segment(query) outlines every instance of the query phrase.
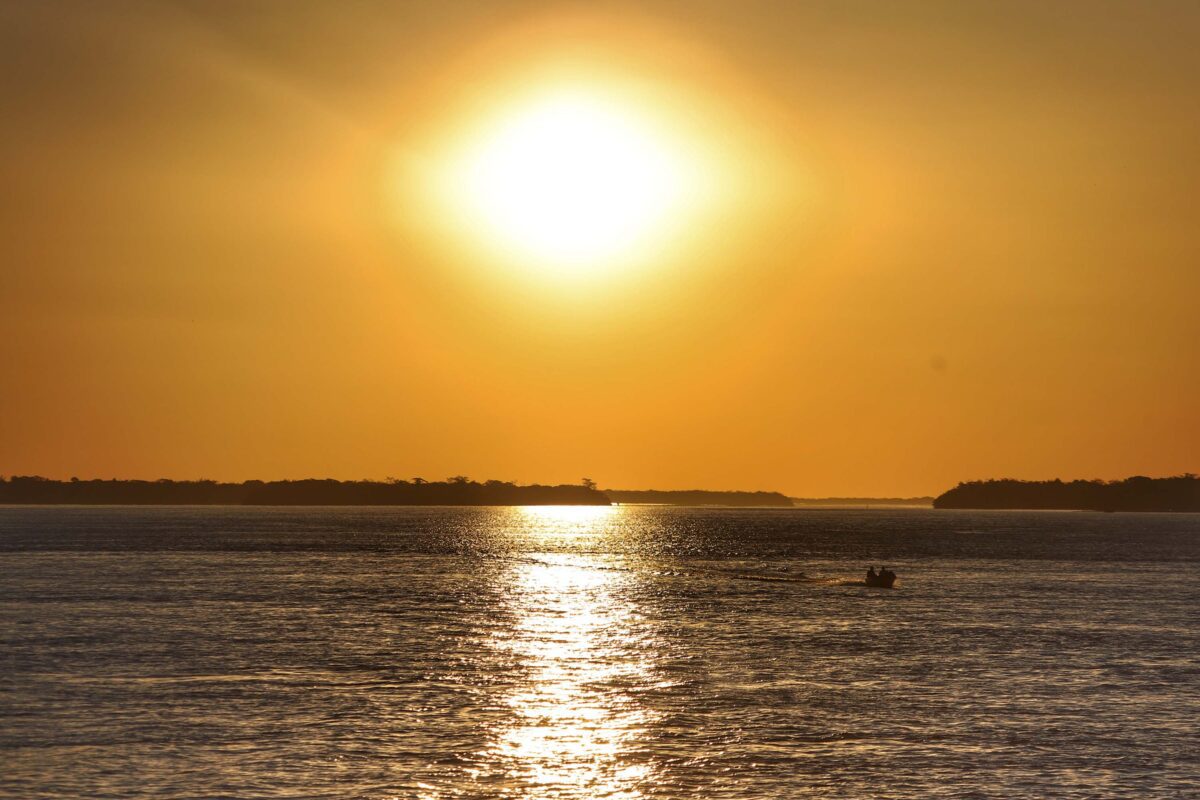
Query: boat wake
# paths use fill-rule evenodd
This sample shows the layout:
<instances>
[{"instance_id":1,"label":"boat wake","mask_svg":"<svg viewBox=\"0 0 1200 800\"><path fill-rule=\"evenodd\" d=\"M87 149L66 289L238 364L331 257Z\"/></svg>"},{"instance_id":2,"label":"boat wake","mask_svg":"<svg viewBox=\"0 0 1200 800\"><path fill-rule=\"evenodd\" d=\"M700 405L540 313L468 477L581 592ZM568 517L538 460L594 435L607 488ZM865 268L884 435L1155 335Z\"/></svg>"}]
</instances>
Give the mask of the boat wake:
<instances>
[{"instance_id":1,"label":"boat wake","mask_svg":"<svg viewBox=\"0 0 1200 800\"><path fill-rule=\"evenodd\" d=\"M822 586L887 588L876 586L861 579L856 580L837 577L821 577L811 576L803 572L788 573L777 569L752 569L699 565L681 565L674 563L659 563L649 567L654 575L673 577L722 578L733 580L778 583L789 583ZM542 565L562 567L566 566L592 570L624 572L640 572L646 570L646 566L633 566L581 560L577 557L551 558L532 556L511 556L505 559Z\"/></svg>"}]
</instances>

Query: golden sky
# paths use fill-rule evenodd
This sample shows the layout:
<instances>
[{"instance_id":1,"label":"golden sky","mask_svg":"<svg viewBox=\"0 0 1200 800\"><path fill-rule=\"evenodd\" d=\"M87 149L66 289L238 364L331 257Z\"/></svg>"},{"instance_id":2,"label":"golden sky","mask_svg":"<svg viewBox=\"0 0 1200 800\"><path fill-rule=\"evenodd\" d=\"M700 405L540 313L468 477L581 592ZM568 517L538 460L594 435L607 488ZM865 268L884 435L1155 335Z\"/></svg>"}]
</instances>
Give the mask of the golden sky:
<instances>
[{"instance_id":1,"label":"golden sky","mask_svg":"<svg viewBox=\"0 0 1200 800\"><path fill-rule=\"evenodd\" d=\"M1200 6L1193 2L629 2L232 3L16 2L0 6L0 473L92 477L492 477L528 482L574 482L586 474L605 487L776 489L798 495L927 494L975 477L1118 477L1200 471Z\"/></svg>"}]
</instances>

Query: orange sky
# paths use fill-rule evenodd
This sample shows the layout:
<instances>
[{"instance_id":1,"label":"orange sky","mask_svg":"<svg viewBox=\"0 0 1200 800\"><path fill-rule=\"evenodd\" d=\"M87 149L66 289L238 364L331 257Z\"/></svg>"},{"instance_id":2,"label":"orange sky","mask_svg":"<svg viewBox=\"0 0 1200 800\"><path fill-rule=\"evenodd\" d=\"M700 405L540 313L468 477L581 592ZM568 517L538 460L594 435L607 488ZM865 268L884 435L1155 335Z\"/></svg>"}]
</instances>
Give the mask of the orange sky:
<instances>
[{"instance_id":1,"label":"orange sky","mask_svg":"<svg viewBox=\"0 0 1200 800\"><path fill-rule=\"evenodd\" d=\"M776 489L798 495L927 494L975 477L1118 477L1200 471L1200 228L1196 203L1200 177L1200 7L1191 2L645 3L9 3L0 8L0 171L0 474L96 477L470 477L570 483L587 474L605 487ZM545 77L566 70L600 87L634 86L636 114L663 115L684 147L705 147L742 181L720 209L683 227L670 247L572 281L492 253L470 225L445 219L404 165L434 164L437 149Z\"/></svg>"}]
</instances>

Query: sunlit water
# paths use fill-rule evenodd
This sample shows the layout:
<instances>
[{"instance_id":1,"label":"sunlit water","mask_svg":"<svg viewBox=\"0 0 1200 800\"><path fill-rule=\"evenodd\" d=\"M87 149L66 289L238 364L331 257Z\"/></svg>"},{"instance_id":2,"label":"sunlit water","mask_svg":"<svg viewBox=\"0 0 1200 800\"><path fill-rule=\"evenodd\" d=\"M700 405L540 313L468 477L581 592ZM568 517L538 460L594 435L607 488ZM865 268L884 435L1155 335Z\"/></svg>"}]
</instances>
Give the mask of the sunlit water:
<instances>
[{"instance_id":1,"label":"sunlit water","mask_svg":"<svg viewBox=\"0 0 1200 800\"><path fill-rule=\"evenodd\" d=\"M0 508L0 797L605 798L725 798L1200 797L1200 515L608 508L484 509ZM846 585L872 564L887 563L902 579L893 591Z\"/></svg>"}]
</instances>

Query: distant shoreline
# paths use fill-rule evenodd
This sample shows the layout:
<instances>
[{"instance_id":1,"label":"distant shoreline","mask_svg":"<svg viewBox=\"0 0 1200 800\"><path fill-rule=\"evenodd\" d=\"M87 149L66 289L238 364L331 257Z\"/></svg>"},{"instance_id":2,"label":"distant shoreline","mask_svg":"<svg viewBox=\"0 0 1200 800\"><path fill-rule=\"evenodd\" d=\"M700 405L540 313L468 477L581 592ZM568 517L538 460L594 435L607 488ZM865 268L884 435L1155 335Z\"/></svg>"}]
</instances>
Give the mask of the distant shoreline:
<instances>
[{"instance_id":1,"label":"distant shoreline","mask_svg":"<svg viewBox=\"0 0 1200 800\"><path fill-rule=\"evenodd\" d=\"M1125 512L1200 512L1200 477L1190 474L1165 478L1131 477L1121 481L1024 481L1009 479L964 482L937 497L933 503L933 508L968 510L1041 510Z\"/></svg>"},{"instance_id":2,"label":"distant shoreline","mask_svg":"<svg viewBox=\"0 0 1200 800\"><path fill-rule=\"evenodd\" d=\"M422 479L375 481L339 481L331 479L233 482L156 480L54 480L36 476L14 476L0 480L0 505L267 506L525 506L548 505L607 506L615 503L680 506L760 507L793 507L789 498L777 492L714 491L600 490L591 480L569 485L522 485L496 480L479 482L460 476L443 481L426 481Z\"/></svg>"},{"instance_id":3,"label":"distant shoreline","mask_svg":"<svg viewBox=\"0 0 1200 800\"><path fill-rule=\"evenodd\" d=\"M54 480L36 476L0 477L0 505L161 506L525 506L554 505L589 506L629 505L726 508L889 509L946 509L969 510L1200 512L1200 478L1192 474L1165 478L1132 477L1121 481L1024 481L1009 479L964 482L935 498L855 497L798 498L767 491L671 490L602 490L586 477L580 484L524 485L495 480L479 482L460 476L441 481L410 480L352 481L325 479L233 482L156 480Z\"/></svg>"},{"instance_id":4,"label":"distant shoreline","mask_svg":"<svg viewBox=\"0 0 1200 800\"><path fill-rule=\"evenodd\" d=\"M272 506L497 506L560 505L611 506L609 498L592 485L521 485L500 481L475 482L463 477L436 482L415 479L411 481L339 481L330 479L229 483L204 480L192 481L154 480L81 480L59 481L36 477L12 477L0 481L0 504L49 505L138 505L161 506L175 505Z\"/></svg>"},{"instance_id":5,"label":"distant shoreline","mask_svg":"<svg viewBox=\"0 0 1200 800\"><path fill-rule=\"evenodd\" d=\"M794 506L804 507L847 508L878 507L891 507L896 508L903 507L932 508L934 499L931 495L922 497L900 498L854 497L802 498L794 497L790 498Z\"/></svg>"},{"instance_id":6,"label":"distant shoreline","mask_svg":"<svg viewBox=\"0 0 1200 800\"><path fill-rule=\"evenodd\" d=\"M778 492L757 491L753 492L739 491L689 490L611 490L603 490L612 502L627 505L706 506L741 507L792 507L793 503L790 498Z\"/></svg>"}]
</instances>

